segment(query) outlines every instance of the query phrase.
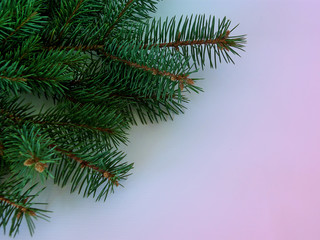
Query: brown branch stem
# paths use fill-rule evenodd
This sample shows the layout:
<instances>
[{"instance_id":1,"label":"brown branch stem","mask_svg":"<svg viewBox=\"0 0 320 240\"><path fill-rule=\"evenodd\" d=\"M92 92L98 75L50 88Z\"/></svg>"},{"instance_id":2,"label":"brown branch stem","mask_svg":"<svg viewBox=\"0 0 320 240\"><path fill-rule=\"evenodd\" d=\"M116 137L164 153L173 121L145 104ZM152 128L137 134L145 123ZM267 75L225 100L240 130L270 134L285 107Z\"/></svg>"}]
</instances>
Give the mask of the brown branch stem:
<instances>
[{"instance_id":1,"label":"brown branch stem","mask_svg":"<svg viewBox=\"0 0 320 240\"><path fill-rule=\"evenodd\" d=\"M4 152L5 148L2 142L0 142L0 156L4 156Z\"/></svg>"},{"instance_id":2,"label":"brown branch stem","mask_svg":"<svg viewBox=\"0 0 320 240\"><path fill-rule=\"evenodd\" d=\"M225 39L223 38L221 39L216 39L200 40L184 41L180 41L180 40L172 42L164 43L158 43L149 45L147 44L144 45L140 48L147 49L147 48L149 49L156 46L160 48L167 47L173 47L177 49L181 46L186 46L201 45L205 45L212 44L210 45L217 44L227 44Z\"/></svg>"},{"instance_id":3,"label":"brown branch stem","mask_svg":"<svg viewBox=\"0 0 320 240\"><path fill-rule=\"evenodd\" d=\"M114 175L109 172L102 169L92 164L91 164L87 161L83 160L70 151L67 151L60 148L53 144L52 144L48 147L54 148L54 150L61 153L65 155L71 159L79 163L81 163L80 164L82 168L85 167L92 169L100 173L106 178L110 181L114 176ZM114 184L117 186L119 185L118 181L116 180Z\"/></svg>"},{"instance_id":4,"label":"brown branch stem","mask_svg":"<svg viewBox=\"0 0 320 240\"><path fill-rule=\"evenodd\" d=\"M206 45L210 44L212 45L216 44L225 45L227 44L226 40L229 36L230 32L229 29L223 37L223 35L218 38L214 39L199 40L185 41L180 41L180 34L177 41L171 42L157 43L149 45L148 44L142 45L141 44L140 49L150 49L153 47L157 47L161 48L168 47L172 47L178 50L180 46L187 46L202 45ZM62 49L69 50L74 49L72 50L91 51L89 50L95 51L104 50L104 45L81 45L77 46L59 46L61 47L55 46L45 47L45 49L50 49L48 50L55 49Z\"/></svg>"},{"instance_id":5,"label":"brown branch stem","mask_svg":"<svg viewBox=\"0 0 320 240\"><path fill-rule=\"evenodd\" d=\"M152 68L129 61L116 56L114 56L105 52L102 52L104 56L116 61L121 62L129 66L139 69L149 72L150 72L154 75L157 75L169 77L172 81L179 81L181 90L183 89L184 82L186 82L188 84L194 84L194 82L192 79L185 75L179 75L171 73L166 71L162 71L158 69L154 68Z\"/></svg>"},{"instance_id":6,"label":"brown branch stem","mask_svg":"<svg viewBox=\"0 0 320 240\"><path fill-rule=\"evenodd\" d=\"M32 216L36 216L36 213L33 211L25 207L15 203L12 201L8 199L3 196L0 196L0 201L1 201L8 204L9 205L13 206L14 208L18 209L22 212Z\"/></svg>"},{"instance_id":7,"label":"brown branch stem","mask_svg":"<svg viewBox=\"0 0 320 240\"><path fill-rule=\"evenodd\" d=\"M9 78L11 77L1 76L0 77L1 78L14 82L25 82L29 80L26 79L21 77Z\"/></svg>"}]
</instances>

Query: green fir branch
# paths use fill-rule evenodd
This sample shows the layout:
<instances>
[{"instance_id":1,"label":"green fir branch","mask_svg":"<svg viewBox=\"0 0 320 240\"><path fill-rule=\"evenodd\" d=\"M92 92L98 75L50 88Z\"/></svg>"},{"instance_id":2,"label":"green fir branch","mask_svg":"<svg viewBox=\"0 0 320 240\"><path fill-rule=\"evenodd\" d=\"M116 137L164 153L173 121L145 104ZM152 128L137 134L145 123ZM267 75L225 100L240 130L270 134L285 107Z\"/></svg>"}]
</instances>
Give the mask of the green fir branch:
<instances>
[{"instance_id":1,"label":"green fir branch","mask_svg":"<svg viewBox=\"0 0 320 240\"><path fill-rule=\"evenodd\" d=\"M36 208L34 198L40 194L42 190L34 194L38 181L43 183L51 177L55 183L62 187L69 185L72 192L77 192L85 197L91 196L99 200L103 200L127 179L134 165L124 161L125 154L117 149L128 143L128 132L132 124L165 121L185 111L188 100L188 93L203 91L197 84L199 80L191 75L209 63L211 67L215 67L223 61L234 63L233 56L240 56L239 52L244 50L246 35L233 35L238 25L232 28L230 20L201 15L192 15L188 17L160 19L152 19L151 15L155 12L158 0L1 0L0 4L0 227L11 236L16 236L22 222L26 221L32 235L35 227L34 220L38 218L47 219L47 211ZM35 105L28 102L29 96L39 97L37 101L52 100L52 106L48 108L45 103L38 112Z\"/></svg>"},{"instance_id":2,"label":"green fir branch","mask_svg":"<svg viewBox=\"0 0 320 240\"><path fill-rule=\"evenodd\" d=\"M40 209L35 207L35 205L43 205L43 203L38 203L33 200L45 189L41 189L34 194L31 193L36 190L37 184L28 187L24 190L28 185L28 181L24 179L20 179L13 175L11 178L4 180L0 180L0 228L1 226L6 234L7 229L9 232L9 236L16 236L19 231L19 228L23 221L26 221L29 229L30 234L33 235L35 227L34 220L40 219L47 220L49 218L46 214L51 211Z\"/></svg>"},{"instance_id":3,"label":"green fir branch","mask_svg":"<svg viewBox=\"0 0 320 240\"><path fill-rule=\"evenodd\" d=\"M119 181L124 180L128 177L128 173L132 168L134 164L121 163L124 157L124 155L120 152L98 149L92 152L92 145L86 145L88 146L83 146L81 150L74 150L72 151L53 146L62 158L59 164L51 167L52 171L54 171L54 177L55 183L63 187L69 182L71 182L71 192L78 190L79 195L82 191L85 198L90 196L97 197L97 201L103 198L105 201L109 193L114 193L114 186L118 186L121 185Z\"/></svg>"},{"instance_id":4,"label":"green fir branch","mask_svg":"<svg viewBox=\"0 0 320 240\"><path fill-rule=\"evenodd\" d=\"M203 68L205 64L206 55L208 56L211 67L217 67L217 61L221 62L222 57L227 62L234 62L229 54L229 52L238 56L237 50L243 51L245 41L245 35L233 36L229 35L235 30L238 25L230 30L231 21L226 19L226 16L221 20L214 17L205 18L205 15L193 15L190 17L181 17L178 21L175 17L171 19L167 18L163 21L154 19L146 24L139 25L134 32L129 33L124 30L122 34L126 38L132 38L142 42L141 48L150 48L156 46L163 48L171 48L177 51L181 51L184 56L191 56L196 68L200 66Z\"/></svg>"},{"instance_id":5,"label":"green fir branch","mask_svg":"<svg viewBox=\"0 0 320 240\"><path fill-rule=\"evenodd\" d=\"M103 38L103 41L106 40L114 29L124 28L128 29L128 26L139 23L144 23L144 21L150 18L150 13L154 13L156 9L156 5L160 0L119 0L117 1L110 1L106 6L106 15L108 19L108 27L106 33Z\"/></svg>"}]
</instances>

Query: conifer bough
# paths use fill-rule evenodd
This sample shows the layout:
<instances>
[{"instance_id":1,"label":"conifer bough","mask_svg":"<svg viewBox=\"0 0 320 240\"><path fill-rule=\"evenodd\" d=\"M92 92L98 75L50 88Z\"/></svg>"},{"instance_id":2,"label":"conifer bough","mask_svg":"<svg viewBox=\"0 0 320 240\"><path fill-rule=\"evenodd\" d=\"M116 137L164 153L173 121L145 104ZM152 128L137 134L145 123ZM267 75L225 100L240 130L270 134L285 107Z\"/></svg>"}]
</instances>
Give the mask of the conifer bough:
<instances>
[{"instance_id":1,"label":"conifer bough","mask_svg":"<svg viewBox=\"0 0 320 240\"><path fill-rule=\"evenodd\" d=\"M156 11L157 0L0 0L0 7L0 196L0 227L11 236L16 236L22 221L26 221L32 235L35 227L33 220L39 218L48 219L47 210L37 206L36 198L41 192L40 187L48 178L53 178L54 183L62 187L69 184L72 192L76 191L86 197L92 196L98 200L105 199L116 187L121 186L134 166L123 161L125 154L118 150L118 145L127 143L127 136L130 125L171 119L174 114L183 113L187 100L186 93L202 91L195 84L198 79L192 78L192 74L208 63L212 68L222 61L233 62L230 55L239 55L237 50L243 50L246 35L232 36L235 27L231 28L231 22L225 18L221 19L199 15L178 18L154 19L150 16ZM36 112L32 103L26 103L24 96L29 94L53 100L54 106Z\"/></svg>"}]
</instances>

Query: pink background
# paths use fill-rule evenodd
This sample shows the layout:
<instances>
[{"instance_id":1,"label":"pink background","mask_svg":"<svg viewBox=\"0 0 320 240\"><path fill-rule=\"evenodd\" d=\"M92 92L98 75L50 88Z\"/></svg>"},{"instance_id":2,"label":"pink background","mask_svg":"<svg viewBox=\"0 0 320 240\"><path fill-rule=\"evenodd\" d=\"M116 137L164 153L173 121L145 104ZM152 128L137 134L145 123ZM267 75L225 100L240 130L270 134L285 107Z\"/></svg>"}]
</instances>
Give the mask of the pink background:
<instances>
[{"instance_id":1,"label":"pink background","mask_svg":"<svg viewBox=\"0 0 320 240\"><path fill-rule=\"evenodd\" d=\"M50 223L38 221L34 240L71 240L75 239L138 240L320 240L320 164L319 160L320 120L320 44L319 1L251 0L230 0L226 1L202 0L165 0L159 4L158 16L169 16L196 13L214 14L218 17L227 16L234 24L241 23L236 34L248 33L248 44L241 58L234 58L236 65L221 64L217 70L208 69L195 75L206 78L198 84L206 91L200 95L193 94L186 114L175 117L174 121L152 125L133 127L130 136L131 145L123 149L127 152L127 160L135 163L133 174L105 203L83 198L75 194L69 195L68 188L49 187L41 200L49 202L48 209L53 211ZM16 239L29 239L27 228L22 228L20 234ZM1 235L0 239L10 239Z\"/></svg>"}]
</instances>

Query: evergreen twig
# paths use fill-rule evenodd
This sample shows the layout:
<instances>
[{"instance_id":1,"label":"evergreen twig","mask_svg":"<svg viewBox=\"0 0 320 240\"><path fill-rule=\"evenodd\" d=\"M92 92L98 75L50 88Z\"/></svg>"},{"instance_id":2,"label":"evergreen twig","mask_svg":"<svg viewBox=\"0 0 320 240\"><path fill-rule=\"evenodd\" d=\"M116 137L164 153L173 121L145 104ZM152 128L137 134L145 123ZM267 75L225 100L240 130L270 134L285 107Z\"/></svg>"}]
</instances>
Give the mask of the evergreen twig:
<instances>
[{"instance_id":1,"label":"evergreen twig","mask_svg":"<svg viewBox=\"0 0 320 240\"><path fill-rule=\"evenodd\" d=\"M166 121L175 115L183 113L186 107L188 93L202 91L192 74L205 66L207 59L212 68L222 61L235 63L230 55L240 56L238 52L242 51L246 42L245 35L232 35L238 25L232 28L230 20L201 15L196 15L189 17L158 19L152 17L160 0L31 0L0 0L0 185L0 227L11 236L16 236L23 221L27 223L30 233L34 233L36 218L48 220L47 211L33 206L39 204L35 198L44 190L36 191L39 184L44 184L49 178L53 178L54 183L62 187L70 184L70 192L77 192L85 197L93 197L97 200L105 200L131 173L134 164L125 162L125 154L118 150L119 146L128 143L128 132L132 124ZM50 107L43 106L36 112L35 105L24 97L29 95L52 100Z\"/></svg>"}]
</instances>

